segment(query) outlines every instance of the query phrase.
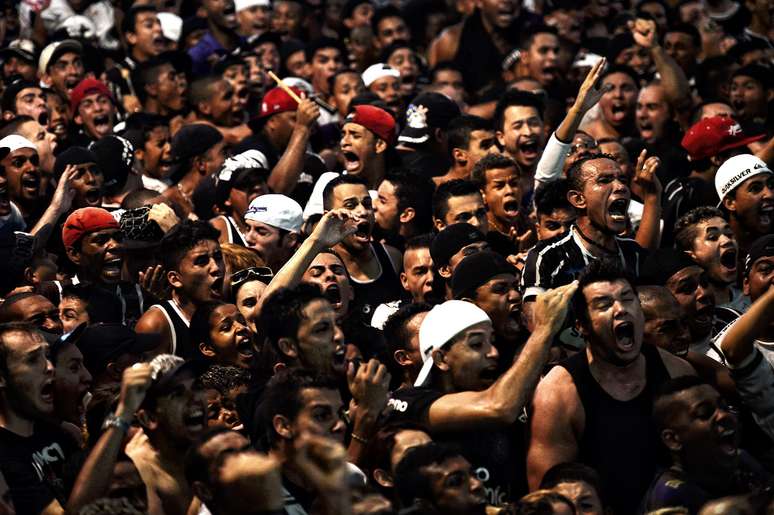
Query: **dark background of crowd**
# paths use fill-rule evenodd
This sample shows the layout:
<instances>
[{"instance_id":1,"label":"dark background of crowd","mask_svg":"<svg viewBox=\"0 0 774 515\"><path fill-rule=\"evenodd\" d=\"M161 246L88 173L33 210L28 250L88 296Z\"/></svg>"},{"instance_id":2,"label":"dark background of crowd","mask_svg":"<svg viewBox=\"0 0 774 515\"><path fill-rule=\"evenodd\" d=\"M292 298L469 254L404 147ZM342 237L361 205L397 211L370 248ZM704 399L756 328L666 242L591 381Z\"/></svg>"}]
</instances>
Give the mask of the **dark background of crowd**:
<instances>
[{"instance_id":1,"label":"dark background of crowd","mask_svg":"<svg viewBox=\"0 0 774 515\"><path fill-rule=\"evenodd\" d=\"M0 514L372 514L759 514L774 508L774 1L756 0L1 0L0 27Z\"/></svg>"}]
</instances>

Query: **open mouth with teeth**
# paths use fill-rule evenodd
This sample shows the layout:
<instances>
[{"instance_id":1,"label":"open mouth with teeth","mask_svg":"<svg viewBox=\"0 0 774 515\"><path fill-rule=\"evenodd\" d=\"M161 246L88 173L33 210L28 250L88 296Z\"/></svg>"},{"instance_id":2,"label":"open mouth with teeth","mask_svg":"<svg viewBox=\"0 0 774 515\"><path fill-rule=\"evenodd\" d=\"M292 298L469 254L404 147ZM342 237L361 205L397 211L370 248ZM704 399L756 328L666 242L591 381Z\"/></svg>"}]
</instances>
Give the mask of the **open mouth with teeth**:
<instances>
[{"instance_id":1,"label":"open mouth with teeth","mask_svg":"<svg viewBox=\"0 0 774 515\"><path fill-rule=\"evenodd\" d=\"M189 431L203 431L206 427L207 423L206 410L199 407L197 407L186 413L183 418L183 423Z\"/></svg>"},{"instance_id":2,"label":"open mouth with teeth","mask_svg":"<svg viewBox=\"0 0 774 515\"><path fill-rule=\"evenodd\" d=\"M608 212L610 219L616 223L626 223L628 205L628 201L625 199L617 199L610 203L608 208Z\"/></svg>"},{"instance_id":3,"label":"open mouth with teeth","mask_svg":"<svg viewBox=\"0 0 774 515\"><path fill-rule=\"evenodd\" d=\"M539 151L537 139L530 139L520 143L519 148L522 155L528 158L536 158Z\"/></svg>"},{"instance_id":4,"label":"open mouth with teeth","mask_svg":"<svg viewBox=\"0 0 774 515\"><path fill-rule=\"evenodd\" d=\"M349 174L355 173L360 171L361 167L361 162L359 156L352 152L348 151L344 151L343 153L345 168Z\"/></svg>"},{"instance_id":5,"label":"open mouth with teeth","mask_svg":"<svg viewBox=\"0 0 774 515\"><path fill-rule=\"evenodd\" d=\"M218 277L220 278L215 279L210 286L210 291L213 297L218 299L223 296L222 287L223 289L223 277Z\"/></svg>"},{"instance_id":6,"label":"open mouth with teeth","mask_svg":"<svg viewBox=\"0 0 774 515\"><path fill-rule=\"evenodd\" d=\"M153 46L158 48L162 48L165 47L166 43L164 37L160 36L153 39Z\"/></svg>"},{"instance_id":7,"label":"open mouth with teeth","mask_svg":"<svg viewBox=\"0 0 774 515\"><path fill-rule=\"evenodd\" d=\"M103 266L103 274L107 275L111 277L115 277L120 276L121 271L122 267L122 259L119 257L114 257L112 258L108 258L104 261Z\"/></svg>"},{"instance_id":8,"label":"open mouth with teeth","mask_svg":"<svg viewBox=\"0 0 774 515\"><path fill-rule=\"evenodd\" d=\"M638 128L640 133L643 138L650 138L653 134L653 127L652 123L648 120L638 120Z\"/></svg>"},{"instance_id":9,"label":"open mouth with teeth","mask_svg":"<svg viewBox=\"0 0 774 515\"><path fill-rule=\"evenodd\" d=\"M84 197L85 202L90 206L97 206L101 204L102 200L102 196L100 190L97 188L90 188L85 192Z\"/></svg>"},{"instance_id":10,"label":"open mouth with teeth","mask_svg":"<svg viewBox=\"0 0 774 515\"><path fill-rule=\"evenodd\" d=\"M32 173L24 173L21 178L21 183L22 189L26 195L24 196L38 196L40 184L40 176L36 174Z\"/></svg>"},{"instance_id":11,"label":"open mouth with teeth","mask_svg":"<svg viewBox=\"0 0 774 515\"><path fill-rule=\"evenodd\" d=\"M337 347L332 357L332 361L333 369L337 371L343 371L347 365L346 360L346 348L342 345Z\"/></svg>"},{"instance_id":12,"label":"open mouth with teeth","mask_svg":"<svg viewBox=\"0 0 774 515\"><path fill-rule=\"evenodd\" d=\"M247 360L251 359L254 355L254 351L249 333L245 333L238 336L236 344L238 353L241 358Z\"/></svg>"},{"instance_id":13,"label":"open mouth with teeth","mask_svg":"<svg viewBox=\"0 0 774 515\"><path fill-rule=\"evenodd\" d=\"M774 204L767 204L762 204L759 210L759 223L766 226L771 225L774 220Z\"/></svg>"},{"instance_id":14,"label":"open mouth with teeth","mask_svg":"<svg viewBox=\"0 0 774 515\"><path fill-rule=\"evenodd\" d=\"M514 217L518 216L520 207L518 201L514 199L504 200L503 209L504 213L510 217Z\"/></svg>"},{"instance_id":15,"label":"open mouth with teeth","mask_svg":"<svg viewBox=\"0 0 774 515\"><path fill-rule=\"evenodd\" d=\"M552 80L557 77L558 71L558 69L554 66L547 66L542 69L541 73L545 79Z\"/></svg>"},{"instance_id":16,"label":"open mouth with teeth","mask_svg":"<svg viewBox=\"0 0 774 515\"><path fill-rule=\"evenodd\" d=\"M371 233L371 228L369 222L361 222L356 225L356 230L353 236L357 241L366 242L370 241Z\"/></svg>"},{"instance_id":17,"label":"open mouth with teeth","mask_svg":"<svg viewBox=\"0 0 774 515\"><path fill-rule=\"evenodd\" d=\"M106 114L104 115L99 115L94 118L93 121L94 126L97 132L101 133L108 133L112 130L112 126L110 122L110 116Z\"/></svg>"},{"instance_id":18,"label":"open mouth with teeth","mask_svg":"<svg viewBox=\"0 0 774 515\"><path fill-rule=\"evenodd\" d=\"M736 429L731 428L722 429L719 435L718 442L720 448L724 454L731 456L736 456L738 453L738 438Z\"/></svg>"},{"instance_id":19,"label":"open mouth with teeth","mask_svg":"<svg viewBox=\"0 0 774 515\"><path fill-rule=\"evenodd\" d=\"M736 249L731 248L725 250L721 252L720 258L720 262L721 266L727 270L731 271L735 271L737 266L737 253Z\"/></svg>"},{"instance_id":20,"label":"open mouth with teeth","mask_svg":"<svg viewBox=\"0 0 774 515\"><path fill-rule=\"evenodd\" d=\"M614 327L614 333L618 347L622 350L627 351L633 350L635 345L634 330L634 324L629 321L622 321Z\"/></svg>"},{"instance_id":21,"label":"open mouth with teeth","mask_svg":"<svg viewBox=\"0 0 774 515\"><path fill-rule=\"evenodd\" d=\"M622 103L618 102L613 102L610 108L613 120L618 122L622 121L626 118L628 114L628 110L626 105Z\"/></svg>"},{"instance_id":22,"label":"open mouth with teeth","mask_svg":"<svg viewBox=\"0 0 774 515\"><path fill-rule=\"evenodd\" d=\"M45 382L40 391L40 396L44 403L49 404L53 404L54 388L54 384L53 379Z\"/></svg>"},{"instance_id":23,"label":"open mouth with teeth","mask_svg":"<svg viewBox=\"0 0 774 515\"><path fill-rule=\"evenodd\" d=\"M714 306L708 305L696 310L694 316L694 320L697 325L705 328L711 326L714 318Z\"/></svg>"},{"instance_id":24,"label":"open mouth with teeth","mask_svg":"<svg viewBox=\"0 0 774 515\"><path fill-rule=\"evenodd\" d=\"M38 116L38 121L40 125L44 126L44 127L48 125L48 117L49 119L48 113L44 111Z\"/></svg>"},{"instance_id":25,"label":"open mouth with teeth","mask_svg":"<svg viewBox=\"0 0 774 515\"><path fill-rule=\"evenodd\" d=\"M492 383L496 381L499 375L497 366L493 365L482 370L479 376L480 379L486 382Z\"/></svg>"},{"instance_id":26,"label":"open mouth with teeth","mask_svg":"<svg viewBox=\"0 0 774 515\"><path fill-rule=\"evenodd\" d=\"M324 291L325 296L333 306L340 305L342 298L340 289L338 285L334 284L328 286Z\"/></svg>"}]
</instances>

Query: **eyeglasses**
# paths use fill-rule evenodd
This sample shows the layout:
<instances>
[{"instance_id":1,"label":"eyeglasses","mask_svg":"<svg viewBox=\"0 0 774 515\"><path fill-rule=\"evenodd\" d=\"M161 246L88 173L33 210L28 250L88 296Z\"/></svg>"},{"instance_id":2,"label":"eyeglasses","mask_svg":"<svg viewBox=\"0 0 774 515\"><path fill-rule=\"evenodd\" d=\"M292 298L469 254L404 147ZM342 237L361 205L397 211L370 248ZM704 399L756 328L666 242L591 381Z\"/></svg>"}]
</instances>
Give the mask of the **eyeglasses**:
<instances>
[{"instance_id":1,"label":"eyeglasses","mask_svg":"<svg viewBox=\"0 0 774 515\"><path fill-rule=\"evenodd\" d=\"M250 267L236 271L231 277L231 292L233 297L241 285L252 280L257 280L268 284L273 277L273 271L268 267Z\"/></svg>"}]
</instances>

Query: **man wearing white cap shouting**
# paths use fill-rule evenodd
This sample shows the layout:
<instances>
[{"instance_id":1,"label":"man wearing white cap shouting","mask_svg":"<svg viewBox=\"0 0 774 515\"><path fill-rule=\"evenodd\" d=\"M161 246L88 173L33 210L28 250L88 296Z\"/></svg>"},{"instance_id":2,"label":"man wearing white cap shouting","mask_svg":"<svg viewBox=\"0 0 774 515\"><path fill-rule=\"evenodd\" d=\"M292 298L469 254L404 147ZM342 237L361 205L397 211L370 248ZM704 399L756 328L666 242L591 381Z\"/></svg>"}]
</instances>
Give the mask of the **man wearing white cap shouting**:
<instances>
[{"instance_id":1,"label":"man wearing white cap shouting","mask_svg":"<svg viewBox=\"0 0 774 515\"><path fill-rule=\"evenodd\" d=\"M385 63L378 63L370 66L364 71L361 77L367 90L375 94L386 104L397 113L402 113L404 106L400 90L400 71Z\"/></svg>"},{"instance_id":2,"label":"man wearing white cap shouting","mask_svg":"<svg viewBox=\"0 0 774 515\"><path fill-rule=\"evenodd\" d=\"M525 450L513 435L524 429L514 425L526 404L547 359L552 339L564 322L569 302L578 285L574 282L538 296L536 311L538 323L519 356L503 374L498 377L498 352L492 343L492 323L484 311L468 301L451 300L436 306L426 315L419 328L419 344L423 365L413 388L398 390L389 402L396 418L412 420L427 425L434 440L452 441L458 444L486 489L488 504L501 505L523 488L524 472L511 465L524 460Z\"/></svg>"},{"instance_id":3,"label":"man wearing white cap shouting","mask_svg":"<svg viewBox=\"0 0 774 515\"><path fill-rule=\"evenodd\" d=\"M0 166L3 170L1 174L4 180L1 188L6 190L10 199L19 209L30 227L33 216L40 213L41 192L41 183L42 177L39 165L39 158L37 148L33 143L21 136L14 134L0 140L0 148L8 149L8 153L0 162Z\"/></svg>"},{"instance_id":4,"label":"man wearing white cap shouting","mask_svg":"<svg viewBox=\"0 0 774 515\"><path fill-rule=\"evenodd\" d=\"M715 177L715 186L720 202L718 206L729 213L729 220L740 249L739 256L742 260L756 239L771 232L774 227L774 174L764 161L751 154L740 154L726 160L719 168ZM741 260L738 269L742 268Z\"/></svg>"},{"instance_id":5,"label":"man wearing white cap shouting","mask_svg":"<svg viewBox=\"0 0 774 515\"><path fill-rule=\"evenodd\" d=\"M238 22L237 33L243 37L258 36L269 30L271 8L271 4L269 0L234 0L237 22Z\"/></svg>"},{"instance_id":6,"label":"man wearing white cap shouting","mask_svg":"<svg viewBox=\"0 0 774 515\"><path fill-rule=\"evenodd\" d=\"M266 194L255 198L250 204L244 216L245 223L247 227L245 238L249 246L255 250L273 271L277 272L293 254L300 243L299 234L303 222L301 206L297 202L286 196L278 194Z\"/></svg>"}]
</instances>

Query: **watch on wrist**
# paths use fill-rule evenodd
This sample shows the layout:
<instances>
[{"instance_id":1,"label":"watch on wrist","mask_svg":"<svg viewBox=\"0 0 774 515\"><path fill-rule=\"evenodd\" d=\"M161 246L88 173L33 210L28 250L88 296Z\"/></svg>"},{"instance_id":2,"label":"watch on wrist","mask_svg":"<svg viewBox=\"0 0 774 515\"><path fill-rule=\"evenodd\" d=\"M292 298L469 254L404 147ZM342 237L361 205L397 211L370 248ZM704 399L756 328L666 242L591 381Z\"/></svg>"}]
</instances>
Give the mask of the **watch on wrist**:
<instances>
[{"instance_id":1,"label":"watch on wrist","mask_svg":"<svg viewBox=\"0 0 774 515\"><path fill-rule=\"evenodd\" d=\"M120 429L123 433L127 433L129 428L131 424L113 413L110 413L105 419L102 425L102 430L105 431L113 427Z\"/></svg>"}]
</instances>

